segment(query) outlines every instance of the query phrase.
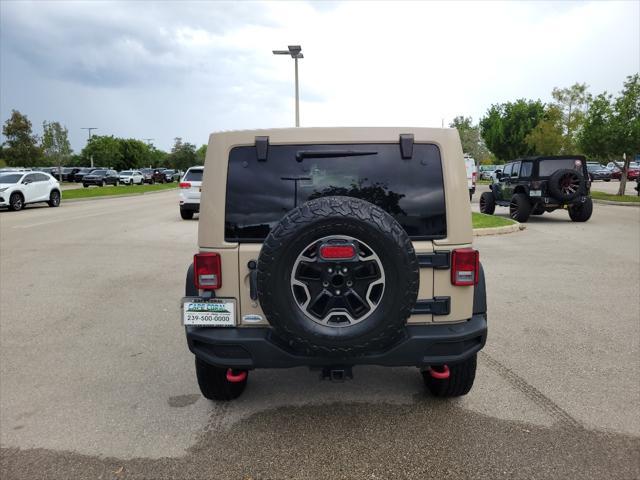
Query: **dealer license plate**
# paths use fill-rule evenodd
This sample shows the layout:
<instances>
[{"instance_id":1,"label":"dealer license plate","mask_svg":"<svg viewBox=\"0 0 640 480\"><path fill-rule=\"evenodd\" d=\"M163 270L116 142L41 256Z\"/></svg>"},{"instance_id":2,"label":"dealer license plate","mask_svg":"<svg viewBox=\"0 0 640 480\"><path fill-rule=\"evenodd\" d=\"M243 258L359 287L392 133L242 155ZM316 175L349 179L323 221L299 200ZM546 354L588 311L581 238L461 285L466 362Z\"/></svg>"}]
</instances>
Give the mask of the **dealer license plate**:
<instances>
[{"instance_id":1,"label":"dealer license plate","mask_svg":"<svg viewBox=\"0 0 640 480\"><path fill-rule=\"evenodd\" d=\"M235 299L223 299L219 298L211 299L206 299L194 297L183 298L182 305L182 315L183 325L188 326L203 326L220 327L235 326Z\"/></svg>"}]
</instances>

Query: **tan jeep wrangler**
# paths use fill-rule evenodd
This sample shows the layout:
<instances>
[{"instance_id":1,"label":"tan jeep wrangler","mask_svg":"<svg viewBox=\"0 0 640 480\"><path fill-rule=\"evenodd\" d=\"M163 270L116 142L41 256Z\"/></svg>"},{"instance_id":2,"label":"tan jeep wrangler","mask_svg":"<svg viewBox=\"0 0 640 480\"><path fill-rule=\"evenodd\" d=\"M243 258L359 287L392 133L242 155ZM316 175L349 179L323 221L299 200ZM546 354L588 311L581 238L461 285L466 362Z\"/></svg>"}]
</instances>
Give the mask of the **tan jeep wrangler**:
<instances>
[{"instance_id":1,"label":"tan jeep wrangler","mask_svg":"<svg viewBox=\"0 0 640 480\"><path fill-rule=\"evenodd\" d=\"M306 366L321 371L321 378L339 381L351 378L353 365L418 366L432 395L447 397L467 394L474 382L477 352L484 346L487 332L485 280L477 251L472 249L472 226L464 160L458 133L453 129L401 128L299 128L215 133L210 136L203 178L199 230L199 251L188 271L182 312L189 348L195 354L196 374L202 394L209 399L234 400L245 390L249 369Z\"/></svg>"}]
</instances>

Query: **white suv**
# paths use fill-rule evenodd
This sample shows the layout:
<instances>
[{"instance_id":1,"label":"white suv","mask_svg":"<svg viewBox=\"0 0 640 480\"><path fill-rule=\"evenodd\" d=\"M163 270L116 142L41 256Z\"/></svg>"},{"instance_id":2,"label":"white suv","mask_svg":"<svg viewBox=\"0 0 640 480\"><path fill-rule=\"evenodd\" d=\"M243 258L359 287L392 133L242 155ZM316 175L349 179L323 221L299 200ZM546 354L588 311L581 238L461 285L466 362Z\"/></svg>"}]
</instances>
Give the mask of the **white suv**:
<instances>
[{"instance_id":1,"label":"white suv","mask_svg":"<svg viewBox=\"0 0 640 480\"><path fill-rule=\"evenodd\" d=\"M61 189L59 183L55 178L48 174L43 172L13 172L9 173L0 173L0 207L7 207L11 210L16 211L21 210L27 204L42 202L46 202L52 207L58 207L61 199Z\"/></svg>"},{"instance_id":2,"label":"white suv","mask_svg":"<svg viewBox=\"0 0 640 480\"><path fill-rule=\"evenodd\" d=\"M205 167L199 166L189 168L181 180L179 186L180 187L179 200L180 212L182 219L188 220L193 218L194 213L198 213L200 208L201 187L204 168Z\"/></svg>"},{"instance_id":3,"label":"white suv","mask_svg":"<svg viewBox=\"0 0 640 480\"><path fill-rule=\"evenodd\" d=\"M144 185L144 178L143 174L139 171L135 170L127 170L119 172L119 179L120 183L127 185L131 185L135 184Z\"/></svg>"}]
</instances>

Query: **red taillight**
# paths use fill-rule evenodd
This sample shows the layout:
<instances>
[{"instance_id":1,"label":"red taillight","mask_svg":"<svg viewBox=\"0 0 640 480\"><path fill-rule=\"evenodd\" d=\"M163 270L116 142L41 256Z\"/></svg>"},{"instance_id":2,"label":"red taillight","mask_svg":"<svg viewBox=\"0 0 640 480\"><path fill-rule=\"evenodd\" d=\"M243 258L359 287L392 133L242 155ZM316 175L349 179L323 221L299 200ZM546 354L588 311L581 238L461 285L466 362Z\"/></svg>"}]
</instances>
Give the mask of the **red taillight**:
<instances>
[{"instance_id":1,"label":"red taillight","mask_svg":"<svg viewBox=\"0 0 640 480\"><path fill-rule=\"evenodd\" d=\"M194 255L194 275L196 288L206 290L212 290L221 288L222 283L221 274L221 259L218 253L207 252Z\"/></svg>"},{"instance_id":2,"label":"red taillight","mask_svg":"<svg viewBox=\"0 0 640 480\"><path fill-rule=\"evenodd\" d=\"M179 188L191 188L191 184L188 182L180 182L179 184Z\"/></svg>"},{"instance_id":3,"label":"red taillight","mask_svg":"<svg viewBox=\"0 0 640 480\"><path fill-rule=\"evenodd\" d=\"M451 281L454 286L466 286L475 285L478 283L479 261L479 252L471 248L464 248L462 249L457 249L452 252L452 258Z\"/></svg>"},{"instance_id":4,"label":"red taillight","mask_svg":"<svg viewBox=\"0 0 640 480\"><path fill-rule=\"evenodd\" d=\"M350 245L325 245L320 248L320 257L324 259L351 259L355 257L356 253L354 246Z\"/></svg>"}]
</instances>

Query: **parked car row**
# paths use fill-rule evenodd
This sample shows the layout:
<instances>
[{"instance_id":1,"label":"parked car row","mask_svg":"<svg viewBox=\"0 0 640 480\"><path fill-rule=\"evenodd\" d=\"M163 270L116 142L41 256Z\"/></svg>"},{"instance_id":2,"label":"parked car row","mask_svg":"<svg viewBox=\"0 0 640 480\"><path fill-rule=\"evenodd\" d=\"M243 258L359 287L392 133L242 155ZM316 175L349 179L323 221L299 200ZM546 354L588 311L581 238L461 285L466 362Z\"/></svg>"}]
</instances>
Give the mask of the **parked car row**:
<instances>
[{"instance_id":1,"label":"parked car row","mask_svg":"<svg viewBox=\"0 0 640 480\"><path fill-rule=\"evenodd\" d=\"M106 167L43 167L34 169L21 169L27 171L40 171L51 175L58 180L69 182L84 183L85 176L92 175L101 177L104 184L115 184L112 172L116 170ZM144 168L136 170L132 169L116 173L115 177L118 177L118 183L123 183L128 185L146 183L150 184L159 183L170 183L179 180L182 174L179 170L163 168ZM90 185L98 185L100 179L92 178L87 182ZM136 177L133 181L130 178L133 172L137 172ZM140 175L144 180L140 182ZM105 171L110 172L105 175ZM119 179L122 175L123 179Z\"/></svg>"},{"instance_id":2,"label":"parked car row","mask_svg":"<svg viewBox=\"0 0 640 480\"><path fill-rule=\"evenodd\" d=\"M621 162L609 162L606 167L611 173L611 178L615 179L620 180L622 175L622 171L624 164ZM629 163L629 168L627 174L627 179L634 180L640 177L640 162L634 161Z\"/></svg>"}]
</instances>

